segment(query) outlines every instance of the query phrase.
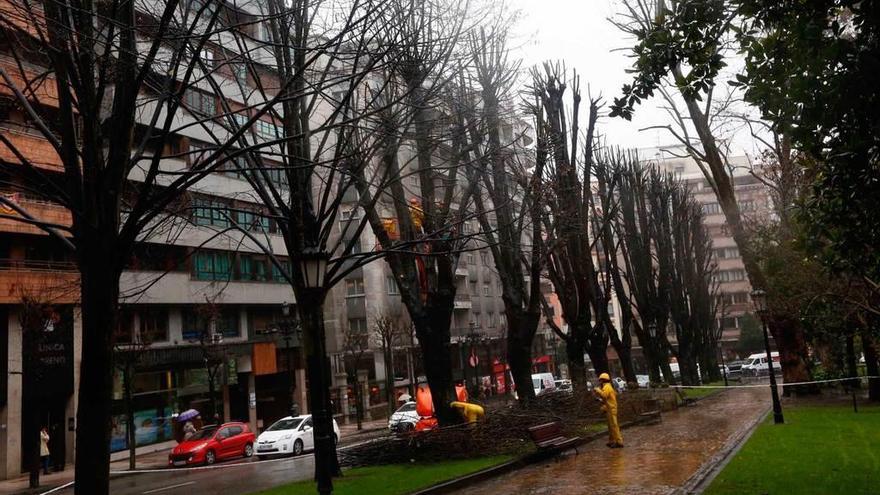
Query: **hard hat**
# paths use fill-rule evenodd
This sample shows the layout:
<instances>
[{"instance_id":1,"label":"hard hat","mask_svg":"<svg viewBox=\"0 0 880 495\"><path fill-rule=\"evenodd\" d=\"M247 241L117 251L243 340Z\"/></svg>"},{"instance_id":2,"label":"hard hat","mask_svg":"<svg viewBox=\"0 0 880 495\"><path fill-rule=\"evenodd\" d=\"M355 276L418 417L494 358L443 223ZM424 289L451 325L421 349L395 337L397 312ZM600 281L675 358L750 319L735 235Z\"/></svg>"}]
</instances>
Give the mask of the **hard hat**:
<instances>
[{"instance_id":1,"label":"hard hat","mask_svg":"<svg viewBox=\"0 0 880 495\"><path fill-rule=\"evenodd\" d=\"M610 377L608 373L603 373L599 375L599 380L602 381L611 381Z\"/></svg>"}]
</instances>

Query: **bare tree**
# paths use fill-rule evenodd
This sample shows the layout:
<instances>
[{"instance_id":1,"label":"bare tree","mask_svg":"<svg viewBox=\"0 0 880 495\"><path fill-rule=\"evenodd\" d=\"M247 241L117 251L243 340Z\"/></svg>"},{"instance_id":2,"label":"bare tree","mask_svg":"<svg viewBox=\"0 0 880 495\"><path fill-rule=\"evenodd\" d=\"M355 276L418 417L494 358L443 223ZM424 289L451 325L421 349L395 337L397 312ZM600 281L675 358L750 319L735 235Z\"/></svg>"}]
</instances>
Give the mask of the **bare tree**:
<instances>
[{"instance_id":1,"label":"bare tree","mask_svg":"<svg viewBox=\"0 0 880 495\"><path fill-rule=\"evenodd\" d=\"M464 160L472 165L466 169L471 182L480 184L479 190L474 196L475 215L481 227L481 236L492 255L500 278L507 325L507 356L520 401L534 399L534 391L530 384L532 366L531 347L541 317L542 301L541 284L544 255L541 222L544 162L533 164L533 155L522 146L522 136L516 135L517 116L504 109L513 107L511 91L520 62L510 59L506 44L507 32L506 20L500 19L499 24L470 35L469 44L473 57L473 77L476 88L462 85L461 109L458 113L459 142Z\"/></svg>"},{"instance_id":2,"label":"bare tree","mask_svg":"<svg viewBox=\"0 0 880 495\"><path fill-rule=\"evenodd\" d=\"M175 0L157 3L116 2L108 4L6 2L0 24L4 41L0 78L4 92L11 96L16 119L40 135L41 145L37 148L4 134L0 140L14 159L0 164L6 186L69 209L72 219L70 225L47 222L23 205L4 197L3 203L16 212L4 217L39 227L72 252L80 273L81 309L84 347L82 353L77 421L75 493L97 495L108 492L109 468L109 434L112 381L113 334L117 320L120 275L135 243L149 234L190 186L218 167L216 159L192 162L185 172L171 171L163 164L167 157L181 157L167 145L176 141L176 132L187 127L207 127L212 118L199 104L210 100L194 88L204 83L204 75L214 70L201 55L205 48L217 46L216 38L229 27L220 22L222 9L209 2L195 2L184 5Z\"/></svg>"},{"instance_id":3,"label":"bare tree","mask_svg":"<svg viewBox=\"0 0 880 495\"><path fill-rule=\"evenodd\" d=\"M346 326L342 334L343 340L342 346L345 372L348 386L352 388L356 405L356 415L357 429L361 430L364 417L364 400L363 396L362 383L359 376L359 372L362 368L364 355L369 349L370 335L365 329L355 328L351 326Z\"/></svg>"},{"instance_id":4,"label":"bare tree","mask_svg":"<svg viewBox=\"0 0 880 495\"><path fill-rule=\"evenodd\" d=\"M389 411L389 417L396 410L395 381L395 371L394 354L395 346L401 345L405 335L404 327L396 316L387 314L376 315L373 324L373 336L375 340L382 352L384 361L386 397Z\"/></svg>"}]
</instances>

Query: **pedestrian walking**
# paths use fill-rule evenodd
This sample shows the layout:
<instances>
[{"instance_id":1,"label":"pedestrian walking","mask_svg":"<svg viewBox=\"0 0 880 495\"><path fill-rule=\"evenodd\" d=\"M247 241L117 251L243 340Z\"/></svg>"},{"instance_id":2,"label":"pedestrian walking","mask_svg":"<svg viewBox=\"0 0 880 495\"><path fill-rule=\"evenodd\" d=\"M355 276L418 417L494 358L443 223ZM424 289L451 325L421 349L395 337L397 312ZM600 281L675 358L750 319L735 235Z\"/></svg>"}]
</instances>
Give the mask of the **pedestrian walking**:
<instances>
[{"instance_id":1,"label":"pedestrian walking","mask_svg":"<svg viewBox=\"0 0 880 495\"><path fill-rule=\"evenodd\" d=\"M50 438L47 427L44 426L40 432L40 455L43 473L43 474L47 475L49 474L50 452L48 444Z\"/></svg>"},{"instance_id":2,"label":"pedestrian walking","mask_svg":"<svg viewBox=\"0 0 880 495\"><path fill-rule=\"evenodd\" d=\"M617 395L611 382L611 379L608 373L602 373L599 377L600 387L594 389L594 393L602 403L601 409L605 412L608 426L609 440L606 445L610 448L623 448L623 441L618 422L617 411Z\"/></svg>"},{"instance_id":3,"label":"pedestrian walking","mask_svg":"<svg viewBox=\"0 0 880 495\"><path fill-rule=\"evenodd\" d=\"M197 431L195 427L191 421L186 421L186 422L183 428L184 436L184 441L190 440L196 433Z\"/></svg>"}]
</instances>

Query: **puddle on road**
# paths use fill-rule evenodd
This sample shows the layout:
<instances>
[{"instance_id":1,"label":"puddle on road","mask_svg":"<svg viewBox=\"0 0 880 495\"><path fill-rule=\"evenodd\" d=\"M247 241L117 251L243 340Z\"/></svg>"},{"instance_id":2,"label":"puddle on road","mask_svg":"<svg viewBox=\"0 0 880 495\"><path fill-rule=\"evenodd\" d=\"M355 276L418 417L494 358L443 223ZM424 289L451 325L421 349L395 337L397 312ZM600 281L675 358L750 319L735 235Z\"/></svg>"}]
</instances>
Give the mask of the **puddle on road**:
<instances>
[{"instance_id":1,"label":"puddle on road","mask_svg":"<svg viewBox=\"0 0 880 495\"><path fill-rule=\"evenodd\" d=\"M623 430L625 449L607 449L602 441L596 441L581 447L579 455L572 455L505 475L495 480L467 489L468 494L496 495L501 493L539 495L563 493L567 495L592 494L658 495L670 493L680 486L709 458L723 446L729 436L766 406L756 398L753 391L729 391L724 396L703 402L696 406L664 414L662 423L655 426L641 426Z\"/></svg>"}]
</instances>

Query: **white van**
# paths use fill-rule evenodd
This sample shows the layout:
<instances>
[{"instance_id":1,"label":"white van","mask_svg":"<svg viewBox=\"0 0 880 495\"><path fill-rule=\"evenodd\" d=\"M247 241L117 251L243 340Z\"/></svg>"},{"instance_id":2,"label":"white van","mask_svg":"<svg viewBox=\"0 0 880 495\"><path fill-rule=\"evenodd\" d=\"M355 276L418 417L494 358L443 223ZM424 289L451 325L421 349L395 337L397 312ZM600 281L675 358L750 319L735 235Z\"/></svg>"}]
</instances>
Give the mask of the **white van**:
<instances>
[{"instance_id":1,"label":"white van","mask_svg":"<svg viewBox=\"0 0 880 495\"><path fill-rule=\"evenodd\" d=\"M553 392L556 388L555 379L552 373L538 373L536 374L532 374L533 387L535 396L538 396Z\"/></svg>"},{"instance_id":2,"label":"white van","mask_svg":"<svg viewBox=\"0 0 880 495\"><path fill-rule=\"evenodd\" d=\"M742 376L756 376L768 374L769 367L766 356L766 352L762 353L755 353L747 357L742 367ZM773 371L777 371L781 369L779 365L779 352L771 352L771 357L773 361L775 370Z\"/></svg>"}]
</instances>

